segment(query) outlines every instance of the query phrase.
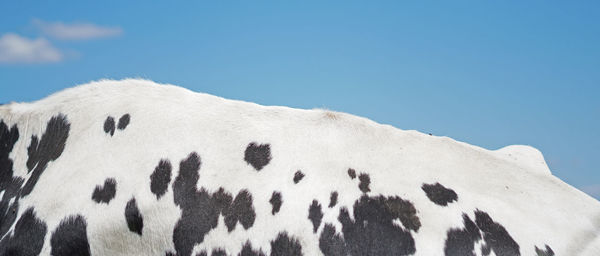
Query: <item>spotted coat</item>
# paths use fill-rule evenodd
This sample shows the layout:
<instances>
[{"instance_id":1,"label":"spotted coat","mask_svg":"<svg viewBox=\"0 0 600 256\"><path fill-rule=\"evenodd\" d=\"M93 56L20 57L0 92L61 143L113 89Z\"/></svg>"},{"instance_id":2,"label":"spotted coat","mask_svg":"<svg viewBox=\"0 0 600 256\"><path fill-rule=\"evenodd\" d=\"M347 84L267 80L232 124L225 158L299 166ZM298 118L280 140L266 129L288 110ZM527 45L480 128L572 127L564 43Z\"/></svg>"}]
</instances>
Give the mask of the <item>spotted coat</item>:
<instances>
[{"instance_id":1,"label":"spotted coat","mask_svg":"<svg viewBox=\"0 0 600 256\"><path fill-rule=\"evenodd\" d=\"M269 107L192 92L182 88L140 80L109 81L105 80L68 89L33 103L14 103L0 106L0 255L336 255L600 255L600 203L551 175L540 152L528 146L511 146L491 151L442 137L401 130L347 114L321 110L302 110L283 107Z\"/></svg>"}]
</instances>

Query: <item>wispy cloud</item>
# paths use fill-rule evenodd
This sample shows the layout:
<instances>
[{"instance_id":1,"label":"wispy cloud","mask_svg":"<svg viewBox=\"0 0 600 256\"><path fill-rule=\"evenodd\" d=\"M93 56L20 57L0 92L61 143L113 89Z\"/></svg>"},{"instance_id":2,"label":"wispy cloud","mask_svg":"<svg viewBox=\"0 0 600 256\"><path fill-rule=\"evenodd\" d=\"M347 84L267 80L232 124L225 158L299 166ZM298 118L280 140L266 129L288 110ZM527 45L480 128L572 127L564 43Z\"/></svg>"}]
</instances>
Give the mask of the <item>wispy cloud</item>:
<instances>
[{"instance_id":1,"label":"wispy cloud","mask_svg":"<svg viewBox=\"0 0 600 256\"><path fill-rule=\"evenodd\" d=\"M34 39L27 38L14 33L7 33L0 36L0 63L42 63L59 62L65 60L65 55L70 56L80 55L76 52L67 50L66 53L53 46L53 44L47 39L70 40L77 40L94 39L118 36L122 34L123 30L119 27L104 27L90 23L79 23L67 24L60 22L48 22L38 19L34 19L31 23L41 31L42 37Z\"/></svg>"},{"instance_id":2,"label":"wispy cloud","mask_svg":"<svg viewBox=\"0 0 600 256\"><path fill-rule=\"evenodd\" d=\"M119 27L104 27L89 23L79 23L67 24L60 22L48 22L38 19L34 19L32 22L36 27L40 29L43 34L56 39L65 40L78 40L93 39L118 36L122 34L123 30Z\"/></svg>"},{"instance_id":3,"label":"wispy cloud","mask_svg":"<svg viewBox=\"0 0 600 256\"><path fill-rule=\"evenodd\" d=\"M25 38L13 33L8 33L0 36L0 63L39 63L58 62L64 59L64 55L47 40L43 38L31 39Z\"/></svg>"},{"instance_id":4,"label":"wispy cloud","mask_svg":"<svg viewBox=\"0 0 600 256\"><path fill-rule=\"evenodd\" d=\"M600 199L600 184L595 184L597 185L590 185L581 187L581 190L589 195L598 199Z\"/></svg>"}]
</instances>

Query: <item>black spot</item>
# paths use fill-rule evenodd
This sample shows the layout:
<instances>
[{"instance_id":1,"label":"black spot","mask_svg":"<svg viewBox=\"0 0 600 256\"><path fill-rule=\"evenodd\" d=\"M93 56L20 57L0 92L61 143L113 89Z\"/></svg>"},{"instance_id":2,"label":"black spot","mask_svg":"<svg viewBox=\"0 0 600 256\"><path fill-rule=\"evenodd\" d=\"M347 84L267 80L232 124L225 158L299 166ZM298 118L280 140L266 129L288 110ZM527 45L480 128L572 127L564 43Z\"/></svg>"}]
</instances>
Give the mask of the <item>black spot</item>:
<instances>
[{"instance_id":1,"label":"black spot","mask_svg":"<svg viewBox=\"0 0 600 256\"><path fill-rule=\"evenodd\" d=\"M252 203L252 195L246 190L241 190L233 200L231 195L221 188L212 195L202 188L199 191L195 188L199 178L199 171L201 163L200 158L196 153L191 153L187 158L181 161L179 174L176 178L172 185L175 204L179 206L182 211L180 220L176 224L173 234L173 241L177 255L190 255L195 244L202 243L205 235L211 230L217 226L219 213L222 213L229 231L233 231L238 220L246 230L253 225L256 216Z\"/></svg>"},{"instance_id":2,"label":"black spot","mask_svg":"<svg viewBox=\"0 0 600 256\"><path fill-rule=\"evenodd\" d=\"M539 249L536 245L535 247L536 255L539 256L553 256L555 255L552 249L547 245L545 245L545 250Z\"/></svg>"},{"instance_id":3,"label":"black spot","mask_svg":"<svg viewBox=\"0 0 600 256\"><path fill-rule=\"evenodd\" d=\"M491 249L489 245L484 243L483 243L481 247L482 254L483 256L487 256L491 254Z\"/></svg>"},{"instance_id":4,"label":"black spot","mask_svg":"<svg viewBox=\"0 0 600 256\"><path fill-rule=\"evenodd\" d=\"M116 180L113 178L107 178L104 182L104 186L97 185L93 192L92 196L92 200L93 200L97 203L104 203L108 204L115 196L116 192Z\"/></svg>"},{"instance_id":5,"label":"black spot","mask_svg":"<svg viewBox=\"0 0 600 256\"><path fill-rule=\"evenodd\" d=\"M123 130L127 127L130 122L130 116L129 114L125 114L119 119L117 128L120 130ZM114 132L114 127L113 130Z\"/></svg>"},{"instance_id":6,"label":"black spot","mask_svg":"<svg viewBox=\"0 0 600 256\"><path fill-rule=\"evenodd\" d=\"M370 183L370 178L368 174L362 173L359 176L359 189L364 193L370 192L371 191L369 187Z\"/></svg>"},{"instance_id":7,"label":"black spot","mask_svg":"<svg viewBox=\"0 0 600 256\"><path fill-rule=\"evenodd\" d=\"M31 174L21 192L21 197L27 196L33 189L38 180L46 168L48 163L57 159L63 152L70 129L70 125L64 115L60 114L59 115L52 117L48 122L44 133L39 141L36 136L32 136L32 140L30 145L28 148L28 159L26 163L28 170Z\"/></svg>"},{"instance_id":8,"label":"black spot","mask_svg":"<svg viewBox=\"0 0 600 256\"><path fill-rule=\"evenodd\" d=\"M349 175L351 179L355 179L356 177L356 171L354 169L350 168L348 170L348 175Z\"/></svg>"},{"instance_id":9,"label":"black spot","mask_svg":"<svg viewBox=\"0 0 600 256\"><path fill-rule=\"evenodd\" d=\"M15 222L19 207L19 195L24 179L17 176L13 176L13 162L9 157L9 156L13 149L16 142L19 138L19 132L17 126L13 125L10 130L3 120L0 120L0 192L3 192L2 198L0 202L0 238L6 234Z\"/></svg>"},{"instance_id":10,"label":"black spot","mask_svg":"<svg viewBox=\"0 0 600 256\"><path fill-rule=\"evenodd\" d=\"M516 256L520 255L519 246L511 237L503 226L498 223L494 222L488 214L477 209L475 212L475 223L465 214L463 214L463 220L465 227L462 229L450 229L447 234L447 238L445 244L445 255L475 255L473 251L476 243L483 238L483 242L481 246L482 255L489 255L493 251L495 255L502 256ZM537 249L536 246L536 253L539 253Z\"/></svg>"},{"instance_id":11,"label":"black spot","mask_svg":"<svg viewBox=\"0 0 600 256\"><path fill-rule=\"evenodd\" d=\"M461 255L468 256L475 256L474 251L475 243L481 239L479 229L473 221L465 214L463 214L464 229L450 229L447 233L447 238L445 242L444 252L446 256L457 256Z\"/></svg>"},{"instance_id":12,"label":"black spot","mask_svg":"<svg viewBox=\"0 0 600 256\"><path fill-rule=\"evenodd\" d=\"M300 242L295 238L287 236L289 235L285 232L283 232L278 234L277 238L271 242L271 256L299 256L303 255L302 252L302 248Z\"/></svg>"},{"instance_id":13,"label":"black spot","mask_svg":"<svg viewBox=\"0 0 600 256\"><path fill-rule=\"evenodd\" d=\"M272 214L275 215L280 210L282 203L282 197L280 192L274 191L270 200L269 201L269 202L272 206Z\"/></svg>"},{"instance_id":14,"label":"black spot","mask_svg":"<svg viewBox=\"0 0 600 256\"><path fill-rule=\"evenodd\" d=\"M215 250L214 248L211 254L211 256L227 256L227 254L225 250L221 248L216 248Z\"/></svg>"},{"instance_id":15,"label":"black spot","mask_svg":"<svg viewBox=\"0 0 600 256\"><path fill-rule=\"evenodd\" d=\"M165 251L165 256L176 256L176 254L175 253L171 251L167 251L166 253Z\"/></svg>"},{"instance_id":16,"label":"black spot","mask_svg":"<svg viewBox=\"0 0 600 256\"><path fill-rule=\"evenodd\" d=\"M240 256L265 256L265 255L260 249L257 251L255 251L250 243L250 241L247 241L243 246L241 252L237 255Z\"/></svg>"},{"instance_id":17,"label":"black spot","mask_svg":"<svg viewBox=\"0 0 600 256\"><path fill-rule=\"evenodd\" d=\"M239 221L246 230L252 226L255 220L256 215L254 209L252 205L252 195L246 190L241 190L238 194L233 201L230 207L223 212L224 220L229 232L233 230L238 221Z\"/></svg>"},{"instance_id":18,"label":"black spot","mask_svg":"<svg viewBox=\"0 0 600 256\"><path fill-rule=\"evenodd\" d=\"M296 184L301 180L302 180L305 175L299 170L296 172L295 173L293 178L293 182Z\"/></svg>"},{"instance_id":19,"label":"black spot","mask_svg":"<svg viewBox=\"0 0 600 256\"><path fill-rule=\"evenodd\" d=\"M519 246L508 233L504 227L498 223L494 222L489 215L485 212L476 209L475 214L475 223L483 233L483 238L486 243L497 256L505 256L520 255Z\"/></svg>"},{"instance_id":20,"label":"black spot","mask_svg":"<svg viewBox=\"0 0 600 256\"><path fill-rule=\"evenodd\" d=\"M421 226L420 221L416 214L416 209L410 201L401 199L401 198L396 196L394 197L388 197L385 201L386 207L393 216L398 218L404 227L410 230L418 231Z\"/></svg>"},{"instance_id":21,"label":"black spot","mask_svg":"<svg viewBox=\"0 0 600 256\"><path fill-rule=\"evenodd\" d=\"M426 194L429 199L437 205L446 206L450 203L458 200L457 194L451 189L445 187L439 183L433 184L423 184L422 189Z\"/></svg>"},{"instance_id":22,"label":"black spot","mask_svg":"<svg viewBox=\"0 0 600 256\"><path fill-rule=\"evenodd\" d=\"M259 171L271 161L270 144L261 144L259 145L253 142L246 147L244 159L247 163L251 165L258 171Z\"/></svg>"},{"instance_id":23,"label":"black spot","mask_svg":"<svg viewBox=\"0 0 600 256\"><path fill-rule=\"evenodd\" d=\"M39 255L42 249L47 231L47 225L38 219L35 215L33 208L29 208L21 215L14 228L14 232L5 236L0 242L0 255L17 255L30 256Z\"/></svg>"},{"instance_id":24,"label":"black spot","mask_svg":"<svg viewBox=\"0 0 600 256\"><path fill-rule=\"evenodd\" d=\"M56 256L70 256L74 255L83 256L90 256L90 248L87 236L87 225L84 217L80 215L75 216L70 216L62 220L59 225L52 234L50 242L51 246L51 255Z\"/></svg>"},{"instance_id":25,"label":"black spot","mask_svg":"<svg viewBox=\"0 0 600 256\"><path fill-rule=\"evenodd\" d=\"M8 165L7 161L10 161L9 156L15 144L19 137L19 133L18 129L15 124L10 128L5 124L3 120L0 120L0 161L2 161L0 167L6 168Z\"/></svg>"},{"instance_id":26,"label":"black spot","mask_svg":"<svg viewBox=\"0 0 600 256\"><path fill-rule=\"evenodd\" d=\"M16 217L19 211L19 201L18 197L14 198L14 202L10 204L9 205L9 200L12 198L10 197L6 198L3 198L1 207L2 213L0 227L0 233L4 235L8 232L11 227L15 222L16 221ZM5 190L5 197L7 192Z\"/></svg>"},{"instance_id":27,"label":"black spot","mask_svg":"<svg viewBox=\"0 0 600 256\"><path fill-rule=\"evenodd\" d=\"M310 204L309 210L308 219L310 219L313 225L313 232L316 233L323 217L323 213L320 205L317 200L313 200L311 206Z\"/></svg>"},{"instance_id":28,"label":"black spot","mask_svg":"<svg viewBox=\"0 0 600 256\"><path fill-rule=\"evenodd\" d=\"M363 195L354 205L353 211L355 219L351 219L348 210L344 207L340 209L340 213L338 219L342 225L342 231L345 242L347 252L351 255L410 255L416 253L415 242L409 230L418 231L421 225L413 204L398 197L370 197ZM392 222L398 219L408 230L404 229Z\"/></svg>"},{"instance_id":29,"label":"black spot","mask_svg":"<svg viewBox=\"0 0 600 256\"><path fill-rule=\"evenodd\" d=\"M344 239L340 235L336 233L335 228L332 224L325 224L320 236L319 241L319 247L321 251L326 256L345 256L349 254L346 249L346 245L344 243Z\"/></svg>"},{"instance_id":30,"label":"black spot","mask_svg":"<svg viewBox=\"0 0 600 256\"><path fill-rule=\"evenodd\" d=\"M178 175L172 185L174 193L174 200L175 204L184 208L194 205L192 199L191 195L196 194L193 192L197 192L196 188L196 184L199 178L199 174L198 172L200 168L201 162L200 157L194 152L189 154L187 158L181 161L179 166L180 170Z\"/></svg>"},{"instance_id":31,"label":"black spot","mask_svg":"<svg viewBox=\"0 0 600 256\"><path fill-rule=\"evenodd\" d=\"M103 126L105 133L109 134L112 136L114 135L115 129L115 121L113 117L109 116L108 116L104 123L104 126Z\"/></svg>"},{"instance_id":32,"label":"black spot","mask_svg":"<svg viewBox=\"0 0 600 256\"><path fill-rule=\"evenodd\" d=\"M19 133L16 125L10 128L2 121L0 121L0 192L2 192L2 198L0 202L0 237L4 237L8 239L5 235L13 225L17 219L19 211L19 198L28 195L32 190L49 162L55 160L62 154L68 134L70 126L63 115L59 114L49 120L45 131L40 142L37 136L32 136L31 143L28 149L28 159L26 163L28 170L31 174L27 181L22 178L17 176L13 177L13 161L8 157L19 137ZM27 219L23 219L24 223L28 223ZM4 243L10 242L6 239Z\"/></svg>"},{"instance_id":33,"label":"black spot","mask_svg":"<svg viewBox=\"0 0 600 256\"><path fill-rule=\"evenodd\" d=\"M330 198L330 202L328 206L330 208L334 207L337 203L338 197L338 193L336 191L332 191L334 192L331 192Z\"/></svg>"},{"instance_id":34,"label":"black spot","mask_svg":"<svg viewBox=\"0 0 600 256\"><path fill-rule=\"evenodd\" d=\"M185 159L180 162L179 173L172 184L174 201L176 205L180 207L181 211L181 217L176 224L173 233L173 242L177 255L190 255L195 245L202 243L206 234L217 226L219 214L223 214L225 223L229 231L233 230L239 221L245 229L250 228L254 223L256 216L252 203L252 195L246 190L241 190L233 200L230 193L221 188L216 192L211 195L205 188L196 189L196 185L200 177L199 172L201 164L200 158L194 151Z\"/></svg>"},{"instance_id":35,"label":"black spot","mask_svg":"<svg viewBox=\"0 0 600 256\"><path fill-rule=\"evenodd\" d=\"M4 122L0 120L0 192L2 192L2 198L0 202L0 237L4 237L0 242L0 255L38 255L42 248L47 230L46 224L35 217L34 210L30 208L22 214L18 221L16 220L19 212L19 198L26 196L31 192L49 162L57 159L63 152L70 127L64 115L60 114L48 120L45 131L40 139L34 135L28 148L28 157L26 164L30 175L27 181L20 177L13 177L13 163L9 156L16 142L19 138L19 133L16 126L9 128ZM15 225L12 234L6 235L14 223Z\"/></svg>"},{"instance_id":36,"label":"black spot","mask_svg":"<svg viewBox=\"0 0 600 256\"><path fill-rule=\"evenodd\" d=\"M125 210L125 216L127 224L128 227L131 232L135 232L141 236L142 235L143 225L143 218L137 206L137 204L135 198L132 198L127 204Z\"/></svg>"},{"instance_id":37,"label":"black spot","mask_svg":"<svg viewBox=\"0 0 600 256\"><path fill-rule=\"evenodd\" d=\"M173 242L177 255L184 256L191 255L194 245L202 242L205 236L209 231L217 226L219 212L214 204L210 194L206 190L202 189L199 191L195 188L199 178L199 171L201 163L199 156L195 152L190 154L187 158L181 161L179 169L179 173L172 185L174 198L174 203L181 208L181 217L176 224L173 233Z\"/></svg>"},{"instance_id":38,"label":"black spot","mask_svg":"<svg viewBox=\"0 0 600 256\"><path fill-rule=\"evenodd\" d=\"M207 256L207 252L206 251L202 251L198 253L197 252L196 256Z\"/></svg>"},{"instance_id":39,"label":"black spot","mask_svg":"<svg viewBox=\"0 0 600 256\"><path fill-rule=\"evenodd\" d=\"M231 207L231 204L233 199L232 195L227 192L221 187L219 190L212 195L212 199L217 211L221 213L227 210Z\"/></svg>"},{"instance_id":40,"label":"black spot","mask_svg":"<svg viewBox=\"0 0 600 256\"><path fill-rule=\"evenodd\" d=\"M152 174L150 176L151 183L150 184L150 189L152 193L156 195L157 199L158 199L162 196L167 192L168 186L171 180L171 176L172 166L168 160L163 159L159 163Z\"/></svg>"}]
</instances>

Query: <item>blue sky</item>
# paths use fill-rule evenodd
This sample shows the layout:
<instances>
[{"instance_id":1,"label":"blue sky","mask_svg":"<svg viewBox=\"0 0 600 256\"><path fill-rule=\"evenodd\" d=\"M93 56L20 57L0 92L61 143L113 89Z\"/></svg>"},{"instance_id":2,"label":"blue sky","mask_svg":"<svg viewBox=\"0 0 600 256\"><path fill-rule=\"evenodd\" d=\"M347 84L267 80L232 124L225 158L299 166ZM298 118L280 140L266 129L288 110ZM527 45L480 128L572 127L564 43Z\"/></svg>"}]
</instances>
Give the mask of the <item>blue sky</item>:
<instances>
[{"instance_id":1,"label":"blue sky","mask_svg":"<svg viewBox=\"0 0 600 256\"><path fill-rule=\"evenodd\" d=\"M37 100L55 91L97 79L137 77L175 84L197 91L268 105L283 105L302 108L327 108L359 115L400 128L447 136L493 150L511 144L531 145L542 150L553 174L600 199L600 169L597 162L600 153L600 1L451 1L434 3L390 1L218 1L189 3L117 1L88 2L78 1L18 1L2 1L0 5L0 102Z\"/></svg>"}]
</instances>

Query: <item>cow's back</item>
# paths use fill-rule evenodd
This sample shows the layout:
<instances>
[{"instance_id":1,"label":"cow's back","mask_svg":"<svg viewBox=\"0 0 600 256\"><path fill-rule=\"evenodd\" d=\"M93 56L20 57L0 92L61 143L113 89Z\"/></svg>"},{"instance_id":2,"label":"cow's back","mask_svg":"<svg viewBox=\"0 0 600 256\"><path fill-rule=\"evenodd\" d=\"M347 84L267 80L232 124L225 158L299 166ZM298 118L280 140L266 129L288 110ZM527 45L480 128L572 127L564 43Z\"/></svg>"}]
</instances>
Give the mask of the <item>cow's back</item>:
<instances>
[{"instance_id":1,"label":"cow's back","mask_svg":"<svg viewBox=\"0 0 600 256\"><path fill-rule=\"evenodd\" d=\"M493 253L497 255L595 255L600 253L600 203L551 175L540 152L527 146L513 146L491 151L442 137L401 130L347 114L321 110L302 110L283 107L268 107L196 93L178 87L137 80L97 82L66 90L38 102L0 106L0 189L2 196L0 207L0 254L45 255L86 254L107 255L218 255L222 252L228 255L320 255L484 255Z\"/></svg>"}]
</instances>

